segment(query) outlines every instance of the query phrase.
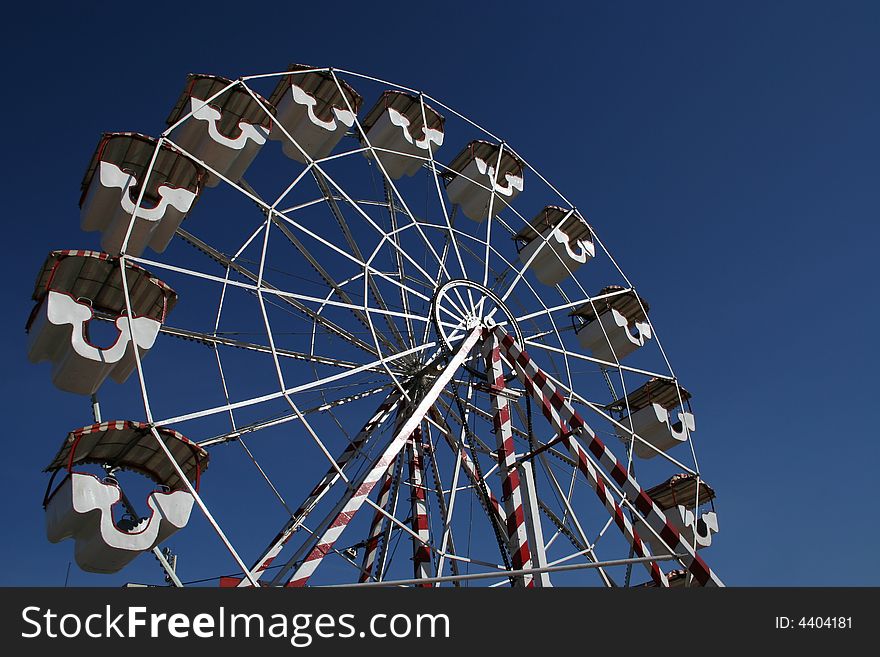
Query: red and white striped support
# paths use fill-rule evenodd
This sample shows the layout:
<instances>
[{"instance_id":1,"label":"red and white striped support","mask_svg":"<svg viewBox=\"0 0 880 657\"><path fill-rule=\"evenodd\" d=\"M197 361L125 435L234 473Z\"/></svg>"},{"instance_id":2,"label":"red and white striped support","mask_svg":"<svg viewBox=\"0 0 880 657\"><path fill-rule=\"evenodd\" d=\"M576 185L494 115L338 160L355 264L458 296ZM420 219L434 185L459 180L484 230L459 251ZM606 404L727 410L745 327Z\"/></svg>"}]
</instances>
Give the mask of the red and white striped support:
<instances>
[{"instance_id":1,"label":"red and white striped support","mask_svg":"<svg viewBox=\"0 0 880 657\"><path fill-rule=\"evenodd\" d=\"M409 483L411 491L411 522L413 531L419 538L412 537L413 550L414 578L422 579L432 577L432 564L427 509L426 491L424 469L424 453L421 428L417 428L411 437L408 445L409 465ZM433 584L425 584L421 586L430 588Z\"/></svg>"},{"instance_id":2,"label":"red and white striped support","mask_svg":"<svg viewBox=\"0 0 880 657\"><path fill-rule=\"evenodd\" d=\"M367 540L366 540L361 572L358 582L366 582L370 580L378 551L379 544L382 531L383 521L386 516L377 509L372 520ZM377 499L377 504L380 508L388 510L388 505L395 473L396 462L392 461L382 478L379 493Z\"/></svg>"},{"instance_id":3,"label":"red and white striped support","mask_svg":"<svg viewBox=\"0 0 880 657\"><path fill-rule=\"evenodd\" d=\"M704 586L723 586L722 582L687 542L682 540L677 529L668 522L663 512L646 493L580 416L544 373L501 326L495 326L492 330L501 347L501 351L512 365L527 391L541 408L543 414L553 426L577 463L579 468L613 517L616 523L632 546L636 556L650 556L649 551L632 527L631 523L612 496L607 476L599 468L590 453L610 472L611 476L651 529L657 533L673 553L684 553L688 555L679 559L680 563L692 573L696 582ZM660 586L669 586L656 562L645 562L653 580ZM588 454L576 439L575 433L589 438Z\"/></svg>"},{"instance_id":4,"label":"red and white striped support","mask_svg":"<svg viewBox=\"0 0 880 657\"><path fill-rule=\"evenodd\" d=\"M420 425L425 415L475 346L480 336L480 327L474 327L460 343L455 354L450 358L444 370L438 375L430 389L420 401L414 411L396 433L387 447L352 484L347 492L322 522L311 537L300 548L288 563L288 566L304 558L287 582L287 586L304 586L323 560L324 556L331 551L336 541L362 506L382 475L404 447L410 436ZM286 567L275 579L283 577L286 572Z\"/></svg>"},{"instance_id":5,"label":"red and white striped support","mask_svg":"<svg viewBox=\"0 0 880 657\"><path fill-rule=\"evenodd\" d=\"M450 428L437 409L433 407L430 411L432 419L437 423L441 433L452 451L460 455L461 465L472 486L476 488L483 486L480 482L473 463L464 448L458 444ZM490 513L507 541L507 524L499 502L490 489L486 487L491 508Z\"/></svg>"},{"instance_id":6,"label":"red and white striped support","mask_svg":"<svg viewBox=\"0 0 880 657\"><path fill-rule=\"evenodd\" d=\"M374 414L364 425L355 437L336 460L336 467L331 467L292 516L251 568L252 575L258 580L282 550L284 546L324 496L340 478L340 474L354 457L359 454L373 432L383 424L398 404L401 396L398 390L394 389L378 408ZM237 585L243 587L250 586L250 582L245 578Z\"/></svg>"},{"instance_id":7,"label":"red and white striped support","mask_svg":"<svg viewBox=\"0 0 880 657\"><path fill-rule=\"evenodd\" d=\"M520 474L516 467L516 457L512 431L511 416L508 398L504 394L506 386L498 340L489 330L484 330L483 354L486 364L486 371L494 413L493 422L497 445L497 456L502 482L503 499L506 515L506 525L511 557L511 565L514 570L528 569L533 568L523 507L523 497L520 482ZM526 575L515 578L518 586L533 587L535 583L533 575Z\"/></svg>"}]
</instances>

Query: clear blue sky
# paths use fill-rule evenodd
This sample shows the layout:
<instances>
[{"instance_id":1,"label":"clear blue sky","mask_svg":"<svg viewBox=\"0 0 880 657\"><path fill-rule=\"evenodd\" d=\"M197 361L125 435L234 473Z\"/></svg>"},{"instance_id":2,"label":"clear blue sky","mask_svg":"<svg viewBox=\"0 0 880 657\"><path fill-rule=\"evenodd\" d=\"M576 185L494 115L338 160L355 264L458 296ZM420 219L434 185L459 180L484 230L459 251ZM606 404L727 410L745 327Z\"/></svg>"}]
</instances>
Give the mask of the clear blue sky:
<instances>
[{"instance_id":1,"label":"clear blue sky","mask_svg":"<svg viewBox=\"0 0 880 657\"><path fill-rule=\"evenodd\" d=\"M519 151L588 215L623 267L648 299L676 372L693 394L699 422L700 467L717 491L721 531L705 557L729 585L879 585L874 563L878 549L876 395L877 260L880 157L880 5L873 2L620 2L419 4L340 2L318 4L162 3L29 9L26 3L6 9L3 24L5 257L2 262L8 316L3 328L5 374L0 384L5 429L2 585L61 584L72 545L52 546L45 540L41 502L47 478L41 472L68 430L89 423L86 402L52 389L47 367L27 364L24 332L34 275L49 249L95 245L78 230L78 186L100 131L159 132L188 72L211 72L230 77L279 70L292 61L349 68L428 91L513 142ZM559 130L536 119L550 105L566 124ZM74 584L104 583L74 572Z\"/></svg>"}]
</instances>

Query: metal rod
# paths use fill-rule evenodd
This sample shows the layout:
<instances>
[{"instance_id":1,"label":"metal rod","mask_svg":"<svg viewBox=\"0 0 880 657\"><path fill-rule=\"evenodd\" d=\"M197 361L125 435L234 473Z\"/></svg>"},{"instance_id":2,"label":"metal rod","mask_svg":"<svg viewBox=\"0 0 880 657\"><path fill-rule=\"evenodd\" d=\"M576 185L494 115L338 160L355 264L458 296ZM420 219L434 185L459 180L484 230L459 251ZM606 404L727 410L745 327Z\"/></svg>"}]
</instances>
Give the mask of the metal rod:
<instances>
[{"instance_id":1,"label":"metal rod","mask_svg":"<svg viewBox=\"0 0 880 657\"><path fill-rule=\"evenodd\" d=\"M377 357L378 354L372 346L356 337L334 323L319 315L302 303L289 297L279 296L281 300L320 324L329 331ZM176 232L181 238L219 263L234 270L254 282L258 280L258 276L246 268L231 260L222 253L183 229L179 227ZM262 287L271 290L278 289L263 280Z\"/></svg>"},{"instance_id":2,"label":"metal rod","mask_svg":"<svg viewBox=\"0 0 880 657\"><path fill-rule=\"evenodd\" d=\"M380 587L414 585L432 583L486 579L507 578L511 576L530 575L543 573L568 571L611 567L615 566L654 561L665 561L677 559L688 556L684 554L667 554L665 555L654 555L650 557L641 557L630 559L622 559L591 563L574 564L515 570L507 570L489 573L479 573L437 577L422 579L410 579L376 582L330 585L326 588L365 587Z\"/></svg>"}]
</instances>

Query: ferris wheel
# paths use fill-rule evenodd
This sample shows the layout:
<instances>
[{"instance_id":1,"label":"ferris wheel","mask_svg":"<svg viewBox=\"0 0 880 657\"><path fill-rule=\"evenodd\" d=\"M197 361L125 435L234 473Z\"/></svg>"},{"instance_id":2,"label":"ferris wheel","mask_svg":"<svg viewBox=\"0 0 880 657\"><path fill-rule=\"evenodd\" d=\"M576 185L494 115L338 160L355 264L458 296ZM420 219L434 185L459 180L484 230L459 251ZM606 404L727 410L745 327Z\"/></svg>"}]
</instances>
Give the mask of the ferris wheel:
<instances>
[{"instance_id":1,"label":"ferris wheel","mask_svg":"<svg viewBox=\"0 0 880 657\"><path fill-rule=\"evenodd\" d=\"M89 400L92 418L77 418L46 467L50 480L44 502L49 541L72 541L77 564L86 572L116 573L149 551L159 560L167 582L212 581L228 586L544 586L574 584L673 586L722 585L700 554L718 532L713 492L698 467L691 394L678 382L659 340L646 303L599 238L595 225L506 142L425 93L354 72L296 64L283 71L231 80L213 75L190 75L158 138L134 132L104 133L82 180L81 225L93 249L51 251L39 272L28 327L30 360L49 361L54 385Z\"/></svg>"}]
</instances>

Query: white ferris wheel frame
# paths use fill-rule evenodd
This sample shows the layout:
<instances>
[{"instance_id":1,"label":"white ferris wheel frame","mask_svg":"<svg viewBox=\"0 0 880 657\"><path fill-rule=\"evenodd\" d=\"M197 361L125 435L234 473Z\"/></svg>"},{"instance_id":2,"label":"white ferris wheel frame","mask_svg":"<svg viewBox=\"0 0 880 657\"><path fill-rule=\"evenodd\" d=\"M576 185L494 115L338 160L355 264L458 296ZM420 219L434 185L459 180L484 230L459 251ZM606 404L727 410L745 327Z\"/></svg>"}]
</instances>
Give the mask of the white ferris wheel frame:
<instances>
[{"instance_id":1,"label":"white ferris wheel frame","mask_svg":"<svg viewBox=\"0 0 880 657\"><path fill-rule=\"evenodd\" d=\"M518 349L528 348L560 355L565 365L563 381L547 375L547 384L564 393L565 412L573 411L572 404L579 404L630 435L625 472L633 470L633 442L641 440L632 426L624 371L675 382L681 405L685 404L672 367L652 324L650 330L669 373L654 372L600 359L567 349L554 313L588 303L596 310L596 302L613 295L635 292L635 287L590 226L593 238L627 286L617 293L591 296L570 269L570 278L579 290L579 298L571 299L559 288L565 302L548 307L525 274L538 251L525 263L513 262L492 244L493 226L511 236L517 231L492 211L497 193L478 180L467 179L490 192L489 219L485 221L485 236L481 239L456 227L444 197L442 176L449 168L434 159L434 149L429 141L423 166L430 172L441 210L441 223L433 223L414 214L377 155L382 152L403 154L372 146L355 111L355 129L364 146L313 160L280 122L275 125L309 162L281 194L269 204L243 181L232 181L172 141L171 132L194 114L190 111L162 133L157 142L126 233L119 258L129 329L134 315L126 277L127 262L212 282L222 287L212 334L162 326L160 332L205 342L213 347L227 403L171 417L156 417L151 407L148 383L139 352L134 349L137 377L146 419L152 433L207 520L243 574L242 583L257 586L265 569L259 561L249 568L159 436L158 428L219 414L229 415L231 431L199 442L206 448L232 440L238 441L292 518L300 518L280 531L289 539L321 498L309 500L294 513L243 441L243 435L286 422L298 421L329 464L323 493L340 481L347 487L360 483L347 474L345 455L337 459L309 422L307 415L369 396L385 394L396 402L390 407L379 406L386 418L395 407L415 408L397 430L388 451L388 463L377 461L383 468L392 468L401 452L396 443L405 444L416 429L424 425L432 445L434 438L447 440L458 458L448 492L441 544L430 548L440 556L436 578L426 571L419 577L405 580L362 582L353 585L371 586L460 582L476 579L496 579L499 585L508 581L539 582L550 573L583 568L595 568L606 585L611 582L603 570L614 565L644 563L650 572L660 561L694 559L697 543L670 545L669 554L652 555L646 550L628 559L599 560L594 547L615 518L611 517L596 538L589 539L570 503L574 479L560 482L546 462L553 445L542 444L542 453L536 455L565 509L569 531L584 548L549 563L545 554L534 554L538 567L529 562L514 567L480 562L492 572L442 576L444 564L470 560L449 549L453 511L461 477L475 477L464 447L469 413L487 420L488 413L475 405L470 383L465 396L453 401L446 387L480 341L489 352L493 343L497 351L507 323L518 325L536 318L547 319L560 347L542 342L539 335L524 335ZM225 184L251 200L266 217L230 257L180 227L176 234L227 270L224 276L125 253L159 149L168 145L199 164ZM496 294L502 304L523 287L543 308L494 322L491 313L482 324L484 298L476 303L470 289L447 297L451 309L443 309L449 319L442 326L450 343L456 341L459 348L453 355L445 354L443 340L430 340L432 318L412 310L412 300L430 303L433 299L423 291L431 281L469 280L463 251L477 259L482 256L484 266L474 282L486 288L495 272L489 262L500 262L506 272L514 272L513 280ZM369 151L383 176L392 230L379 226L362 207L367 201L353 198L323 165L331 161ZM327 285L328 293L322 297L283 290L268 282L266 261L270 232L282 234L311 262ZM277 380L277 391L236 401L230 399L218 346L230 346L271 355ZM217 334L227 290L233 286L256 296L268 344L247 343ZM616 369L630 425L619 422L603 405L579 395L570 363L579 360L598 366L605 374ZM312 347L308 354L278 348L266 307L269 301L289 306L311 317L313 322ZM578 210L532 166L501 139L431 96L381 79L341 69L311 69L330 73L342 93L338 75L360 78L419 96L424 120L426 101L458 118L500 143L496 171L505 150L521 160L527 169L570 207L562 222ZM650 515L639 509L631 489L634 480L616 483L601 472L599 460L594 460L581 446L571 447L573 454L585 454L584 476L602 480L610 504L639 518ZM346 238L347 250L295 219L295 210L322 203L329 205ZM426 364L443 363L432 387L422 399L412 397L399 364L410 356L420 356ZM364 372L382 373L390 383L328 402L322 393L324 387ZM310 238L361 269L361 273L338 282L298 238ZM340 372L292 386L285 378L281 363L285 358L337 367ZM369 362L358 363L317 353L320 327L369 355ZM286 416L239 427L234 411L276 399L285 401L290 410ZM359 220L376 232L379 241L372 253L362 254L338 205L355 212ZM367 342L323 315L326 308L346 309L368 327L373 341ZM394 527L417 541L425 542L425 536L407 526L382 505L361 494L360 504L370 506L387 527ZM291 191L310 176L319 184L324 196L296 206L282 207ZM271 116L263 100L248 86L248 82L293 74L288 71L239 78L205 100L206 105L233 87L241 87ZM414 232L422 238L430 263L421 264L399 244L401 235ZM437 411L440 404L449 409L455 402L465 409L461 431L455 432ZM692 441L688 436L693 468L662 452L657 452L684 472L697 476L697 501L699 505L699 468ZM302 409L293 399L297 393L319 391L326 402L322 407ZM255 272L238 262L246 248L262 242L260 260ZM375 264L378 254L386 248L393 253L399 271L388 273ZM291 569L303 570L303 547L272 580L278 585ZM396 289L400 295L401 311L386 302L375 281ZM443 252L438 253L424 231L446 232ZM510 452L508 466L531 469L531 462ZM346 291L359 284L362 303L356 303ZM523 377L523 371L507 355L507 367ZM506 403L504 395L494 394L495 410ZM620 514L631 539L634 530L627 516ZM660 526L647 523L648 528L662 541ZM525 224L529 222L511 206L506 207ZM564 532L559 529L548 542L547 548ZM509 439L518 434L515 427L506 431ZM462 275L454 277L451 271L456 264ZM250 282L231 278L234 272ZM531 499L537 516L538 499ZM571 435L566 440L576 444L578 438ZM574 559L586 559L583 563L569 564ZM721 583L713 573L709 582ZM383 322L393 335L384 334ZM534 541L535 527L528 528ZM441 485L441 504L446 491ZM325 519L326 530L333 518ZM425 280L413 282L414 275Z\"/></svg>"}]
</instances>

